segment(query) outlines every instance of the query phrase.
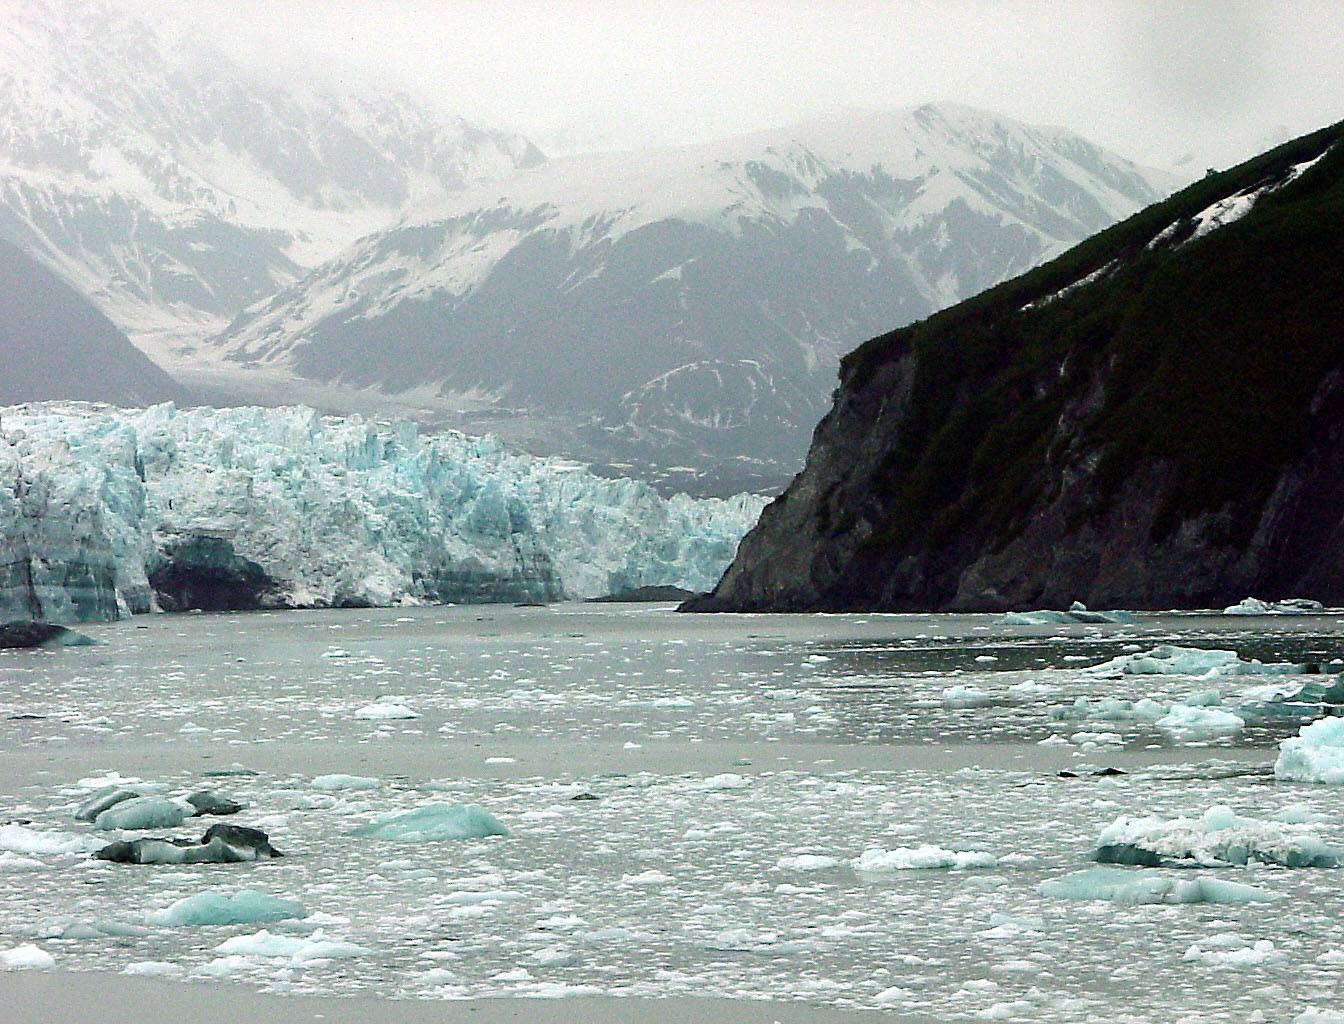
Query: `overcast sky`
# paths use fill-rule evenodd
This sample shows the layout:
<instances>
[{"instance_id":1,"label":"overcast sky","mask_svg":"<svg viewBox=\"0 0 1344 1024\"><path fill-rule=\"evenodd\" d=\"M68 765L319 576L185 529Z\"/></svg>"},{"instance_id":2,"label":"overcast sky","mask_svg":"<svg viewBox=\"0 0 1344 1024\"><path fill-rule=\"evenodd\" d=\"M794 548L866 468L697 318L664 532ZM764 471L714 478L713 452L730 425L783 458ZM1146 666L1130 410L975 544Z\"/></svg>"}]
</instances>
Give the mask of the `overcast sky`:
<instances>
[{"instance_id":1,"label":"overcast sky","mask_svg":"<svg viewBox=\"0 0 1344 1024\"><path fill-rule=\"evenodd\" d=\"M1031 121L1067 126L1134 159L1166 167L1188 154L1198 166L1225 166L1280 140L1344 117L1344 0L1145 0L980 0L531 0L140 0L271 74L397 84L477 121L524 131L551 154L699 141L793 122L849 108L886 109L937 99L971 103Z\"/></svg>"}]
</instances>

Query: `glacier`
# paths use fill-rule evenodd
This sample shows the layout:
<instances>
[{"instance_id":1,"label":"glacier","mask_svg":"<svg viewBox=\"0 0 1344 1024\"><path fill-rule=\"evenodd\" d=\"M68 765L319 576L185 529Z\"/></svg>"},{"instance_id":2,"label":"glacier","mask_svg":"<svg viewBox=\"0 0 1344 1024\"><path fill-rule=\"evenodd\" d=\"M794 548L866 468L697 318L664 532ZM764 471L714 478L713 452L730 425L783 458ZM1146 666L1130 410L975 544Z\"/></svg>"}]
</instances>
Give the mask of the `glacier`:
<instances>
[{"instance_id":1,"label":"glacier","mask_svg":"<svg viewBox=\"0 0 1344 1024\"><path fill-rule=\"evenodd\" d=\"M766 501L747 493L724 499L663 498L642 481L600 478L573 462L516 454L494 438L422 433L413 422L327 417L308 407L181 410L169 403L133 411L89 403L55 402L0 408L0 620L105 621L142 612L585 599L644 586L672 585L695 591L712 588Z\"/></svg>"}]
</instances>

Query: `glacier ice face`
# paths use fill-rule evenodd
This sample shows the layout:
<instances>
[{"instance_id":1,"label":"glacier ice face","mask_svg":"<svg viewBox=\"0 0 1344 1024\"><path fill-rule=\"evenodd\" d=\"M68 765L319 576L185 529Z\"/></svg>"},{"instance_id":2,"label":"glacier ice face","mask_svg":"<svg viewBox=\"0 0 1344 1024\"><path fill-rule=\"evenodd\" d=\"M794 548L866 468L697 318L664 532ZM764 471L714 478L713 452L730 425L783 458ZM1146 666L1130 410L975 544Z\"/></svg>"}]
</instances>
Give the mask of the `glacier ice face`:
<instances>
[{"instance_id":1,"label":"glacier ice face","mask_svg":"<svg viewBox=\"0 0 1344 1024\"><path fill-rule=\"evenodd\" d=\"M94 620L153 610L348 606L584 598L656 584L706 591L715 583L765 502L754 494L725 499L664 498L638 480L599 478L566 461L517 455L492 439L449 434L422 437L412 423L325 418L308 408L179 410L170 404L132 411L75 403L43 403L0 410L0 541L12 557L0 569L0 618Z\"/></svg>"}]
</instances>

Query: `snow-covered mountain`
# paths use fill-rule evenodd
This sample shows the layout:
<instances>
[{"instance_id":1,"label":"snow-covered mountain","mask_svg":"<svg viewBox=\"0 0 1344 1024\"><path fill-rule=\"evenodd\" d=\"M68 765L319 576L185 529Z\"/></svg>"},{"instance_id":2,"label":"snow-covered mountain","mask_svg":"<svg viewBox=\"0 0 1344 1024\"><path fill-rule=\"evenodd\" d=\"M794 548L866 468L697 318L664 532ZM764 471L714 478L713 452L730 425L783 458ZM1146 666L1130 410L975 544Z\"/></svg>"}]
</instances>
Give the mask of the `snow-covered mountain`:
<instances>
[{"instance_id":1,"label":"snow-covered mountain","mask_svg":"<svg viewBox=\"0 0 1344 1024\"><path fill-rule=\"evenodd\" d=\"M18 248L0 239L0 405L28 401L61 399L113 401L131 405L188 400L187 392L132 345L124 333L55 273Z\"/></svg>"},{"instance_id":2,"label":"snow-covered mountain","mask_svg":"<svg viewBox=\"0 0 1344 1024\"><path fill-rule=\"evenodd\" d=\"M696 590L712 586L765 502L751 494L728 499L662 498L641 481L600 479L572 463L521 456L490 439L448 434L422 438L413 423L323 417L305 408L176 410L171 404L129 411L74 403L47 403L0 409L0 619L93 620L156 609L354 606L594 597L644 586L669 585Z\"/></svg>"},{"instance_id":3,"label":"snow-covered mountain","mask_svg":"<svg viewBox=\"0 0 1344 1024\"><path fill-rule=\"evenodd\" d=\"M144 347L172 362L171 346L217 330L247 304L268 295L364 234L393 223L409 206L543 161L540 153L524 139L435 114L400 96L349 96L268 84L219 55L203 60L200 44L174 39L108 0L0 0L0 236L27 248L61 273Z\"/></svg>"},{"instance_id":4,"label":"snow-covered mountain","mask_svg":"<svg viewBox=\"0 0 1344 1024\"><path fill-rule=\"evenodd\" d=\"M864 114L711 144L660 152L613 154L558 160L452 196L435 209L368 237L238 318L216 342L231 362L318 381L411 394L446 408L485 409L495 430L533 414L567 417L569 448L680 485L725 490L780 482L796 470L833 383L839 355L894 323L907 323L1015 275L1165 195L1172 183L1165 175L1138 167L1064 130L1034 127L964 106L930 105L878 115Z\"/></svg>"}]
</instances>

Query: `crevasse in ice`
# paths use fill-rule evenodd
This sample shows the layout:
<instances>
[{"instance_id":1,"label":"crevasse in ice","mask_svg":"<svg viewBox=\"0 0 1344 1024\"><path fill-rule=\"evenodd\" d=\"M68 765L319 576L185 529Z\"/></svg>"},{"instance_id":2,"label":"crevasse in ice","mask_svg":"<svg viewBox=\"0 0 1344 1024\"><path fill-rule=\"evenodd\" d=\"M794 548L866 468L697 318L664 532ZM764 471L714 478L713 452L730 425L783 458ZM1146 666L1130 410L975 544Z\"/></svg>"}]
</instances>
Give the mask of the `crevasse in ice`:
<instances>
[{"instance_id":1,"label":"crevasse in ice","mask_svg":"<svg viewBox=\"0 0 1344 1024\"><path fill-rule=\"evenodd\" d=\"M638 480L600 478L565 460L536 458L511 451L495 440L449 433L424 437L412 423L324 417L308 408L178 409L169 404L131 411L78 403L43 403L0 410L0 541L11 556L0 567L0 617L90 621L161 608L306 607L585 598L642 586L671 585L702 591L715 583L765 502L753 494L724 499L664 498Z\"/></svg>"}]
</instances>

